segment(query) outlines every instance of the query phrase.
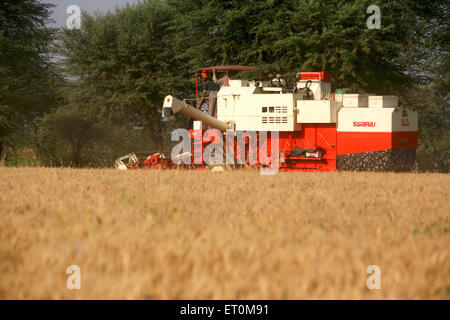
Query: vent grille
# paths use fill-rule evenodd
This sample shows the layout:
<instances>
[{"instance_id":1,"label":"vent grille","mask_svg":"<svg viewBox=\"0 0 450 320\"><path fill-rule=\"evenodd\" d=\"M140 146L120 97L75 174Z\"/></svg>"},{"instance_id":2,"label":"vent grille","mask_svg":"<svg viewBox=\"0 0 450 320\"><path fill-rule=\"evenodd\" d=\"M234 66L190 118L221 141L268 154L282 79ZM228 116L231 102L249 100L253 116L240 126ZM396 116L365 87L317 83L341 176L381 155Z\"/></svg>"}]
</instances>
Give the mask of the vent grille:
<instances>
[{"instance_id":1,"label":"vent grille","mask_svg":"<svg viewBox=\"0 0 450 320\"><path fill-rule=\"evenodd\" d=\"M288 107L286 106L262 106L261 109L262 113L288 113Z\"/></svg>"},{"instance_id":2,"label":"vent grille","mask_svg":"<svg viewBox=\"0 0 450 320\"><path fill-rule=\"evenodd\" d=\"M262 123L265 124L287 124L288 122L288 121L287 117L262 117L261 120Z\"/></svg>"},{"instance_id":3,"label":"vent grille","mask_svg":"<svg viewBox=\"0 0 450 320\"><path fill-rule=\"evenodd\" d=\"M276 106L275 109L275 113L285 113L289 112L287 110L287 106Z\"/></svg>"}]
</instances>

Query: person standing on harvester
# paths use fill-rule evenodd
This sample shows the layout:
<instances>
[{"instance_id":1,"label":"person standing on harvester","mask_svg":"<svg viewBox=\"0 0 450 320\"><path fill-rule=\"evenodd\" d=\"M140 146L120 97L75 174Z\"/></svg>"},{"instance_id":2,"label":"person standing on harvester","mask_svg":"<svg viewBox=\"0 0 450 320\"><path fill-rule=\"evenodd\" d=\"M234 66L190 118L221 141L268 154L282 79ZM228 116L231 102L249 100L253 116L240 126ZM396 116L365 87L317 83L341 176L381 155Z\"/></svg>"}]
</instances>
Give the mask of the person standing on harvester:
<instances>
[{"instance_id":1,"label":"person standing on harvester","mask_svg":"<svg viewBox=\"0 0 450 320\"><path fill-rule=\"evenodd\" d=\"M221 86L225 85L227 80L225 75L222 79L217 79L216 75L216 71L217 70L213 69L213 75L212 82L208 74L205 80L206 82L203 87L203 91L202 96L198 105L197 104L197 108L200 109L205 98L207 91L210 93L208 97L209 103L208 102L209 107L206 113L207 114L214 117L216 116L217 102L217 94Z\"/></svg>"}]
</instances>

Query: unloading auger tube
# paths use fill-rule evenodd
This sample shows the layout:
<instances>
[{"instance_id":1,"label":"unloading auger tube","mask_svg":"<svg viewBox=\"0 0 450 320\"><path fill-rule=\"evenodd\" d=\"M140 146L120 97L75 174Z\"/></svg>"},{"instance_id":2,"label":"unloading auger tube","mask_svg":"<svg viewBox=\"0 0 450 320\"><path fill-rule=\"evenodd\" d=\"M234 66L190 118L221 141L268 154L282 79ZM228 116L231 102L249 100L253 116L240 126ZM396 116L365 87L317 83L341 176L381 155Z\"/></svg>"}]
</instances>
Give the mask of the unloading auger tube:
<instances>
[{"instance_id":1,"label":"unloading auger tube","mask_svg":"<svg viewBox=\"0 0 450 320\"><path fill-rule=\"evenodd\" d=\"M163 107L163 117L168 118L171 113L174 114L181 112L186 115L195 120L202 121L204 124L222 131L226 131L228 129L234 130L234 126L232 122L228 123L219 120L211 116L210 116L186 103L170 95L165 97Z\"/></svg>"}]
</instances>

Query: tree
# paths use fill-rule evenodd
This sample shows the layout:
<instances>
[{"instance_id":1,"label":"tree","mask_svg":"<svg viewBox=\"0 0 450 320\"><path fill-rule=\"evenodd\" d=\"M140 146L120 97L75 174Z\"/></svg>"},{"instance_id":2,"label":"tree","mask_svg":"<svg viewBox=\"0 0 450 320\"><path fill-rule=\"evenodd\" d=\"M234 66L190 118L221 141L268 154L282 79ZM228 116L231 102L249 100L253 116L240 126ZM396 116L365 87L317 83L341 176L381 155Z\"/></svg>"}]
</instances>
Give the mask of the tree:
<instances>
[{"instance_id":1,"label":"tree","mask_svg":"<svg viewBox=\"0 0 450 320\"><path fill-rule=\"evenodd\" d=\"M164 97L171 93L179 95L185 88L185 70L181 70L176 62L171 36L168 32L173 13L162 1L147 1L133 6L128 5L122 9L118 9L112 14L91 16L83 14L82 30L63 30L59 39L59 54L65 57L63 64L64 69L69 76L79 79L71 98L74 103L82 102L92 111L114 123L124 123L133 127L145 127L152 133L152 137L158 149L162 149L162 138L165 131L165 123L161 121L161 109Z\"/></svg>"},{"instance_id":2,"label":"tree","mask_svg":"<svg viewBox=\"0 0 450 320\"><path fill-rule=\"evenodd\" d=\"M83 109L72 105L67 105L58 108L53 112L48 114L37 120L40 122L39 126L38 143L40 154L45 154L48 158L46 162L51 165L62 165L79 167L83 165L82 160L82 152L92 140L101 139L103 132L101 123L95 118L90 115L85 114Z\"/></svg>"},{"instance_id":3,"label":"tree","mask_svg":"<svg viewBox=\"0 0 450 320\"><path fill-rule=\"evenodd\" d=\"M261 66L271 70L283 72L287 76L294 76L296 72L303 70L326 70L332 73L333 79L338 87L346 87L350 86L372 92L387 92L409 87L415 78L406 72L411 62L406 51L416 40L412 37L418 29L417 18L428 19L436 15L444 1L438 1L421 5L415 1L379 1L382 17L382 25L381 29L368 29L366 23L369 16L366 11L372 1L309 0L231 1L211 0L207 1L185 0L169 0L169 4L176 9L178 51L194 66L202 66L206 64L240 64Z\"/></svg>"},{"instance_id":4,"label":"tree","mask_svg":"<svg viewBox=\"0 0 450 320\"><path fill-rule=\"evenodd\" d=\"M20 126L48 108L53 102L53 96L52 92L55 80L54 74L50 73L50 61L49 50L54 34L54 30L45 27L50 18L52 5L35 0L3 0L0 4L0 155L3 154L4 147L10 133Z\"/></svg>"},{"instance_id":5,"label":"tree","mask_svg":"<svg viewBox=\"0 0 450 320\"><path fill-rule=\"evenodd\" d=\"M418 160L421 169L446 172L450 169L450 53L450 3L438 1L432 5L425 7L428 11L427 16L417 16L417 27L411 35L412 44L406 54L411 62L409 72L415 75L417 79L416 83L407 91L402 93L406 106L419 110L419 137Z\"/></svg>"}]
</instances>

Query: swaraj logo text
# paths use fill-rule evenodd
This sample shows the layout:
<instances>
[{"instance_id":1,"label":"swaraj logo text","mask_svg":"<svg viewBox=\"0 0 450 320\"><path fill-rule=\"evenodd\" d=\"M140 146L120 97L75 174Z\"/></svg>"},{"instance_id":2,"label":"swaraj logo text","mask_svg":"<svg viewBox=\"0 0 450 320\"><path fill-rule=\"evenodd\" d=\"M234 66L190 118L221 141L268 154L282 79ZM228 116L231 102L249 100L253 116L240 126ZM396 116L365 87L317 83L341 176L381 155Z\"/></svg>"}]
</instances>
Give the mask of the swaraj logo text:
<instances>
[{"instance_id":1,"label":"swaraj logo text","mask_svg":"<svg viewBox=\"0 0 450 320\"><path fill-rule=\"evenodd\" d=\"M376 126L376 122L362 122L354 121L353 123L353 127L374 127Z\"/></svg>"}]
</instances>

